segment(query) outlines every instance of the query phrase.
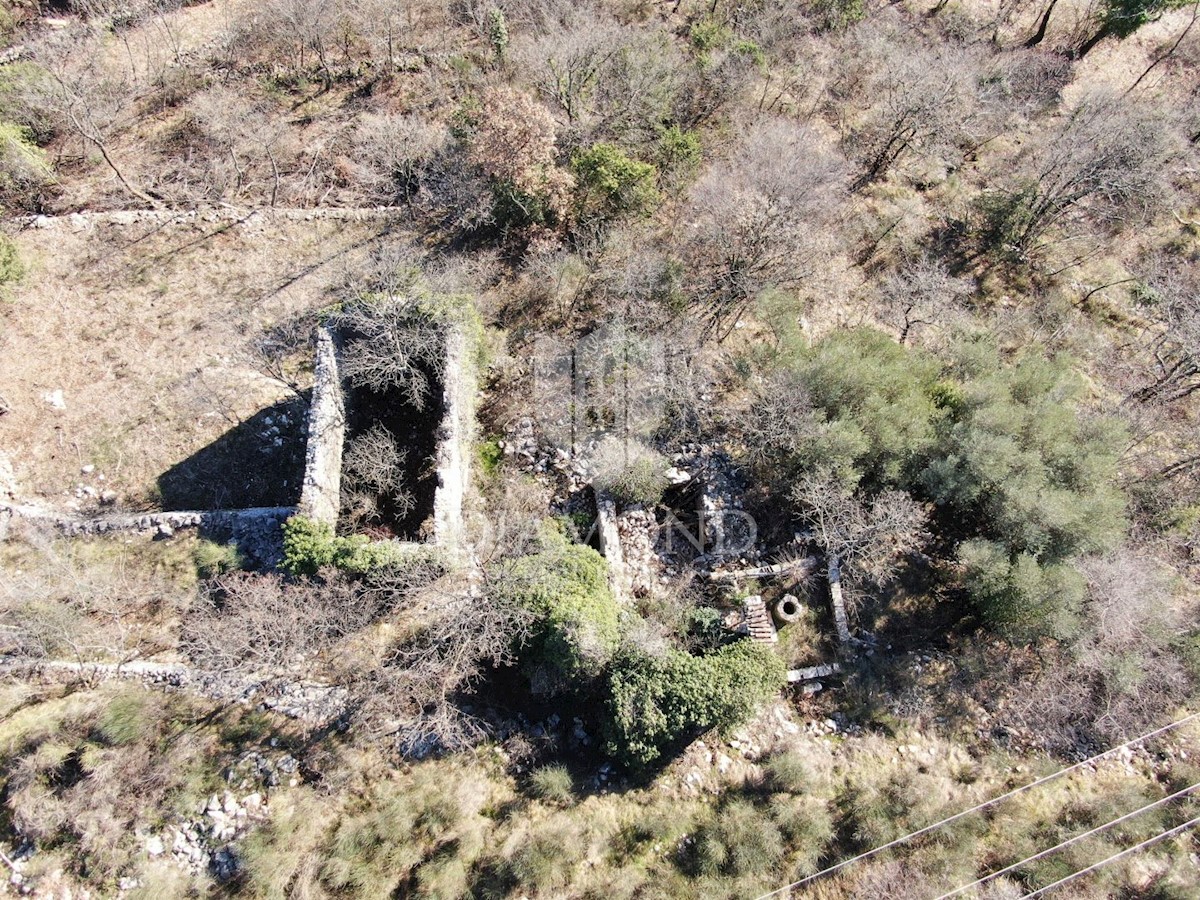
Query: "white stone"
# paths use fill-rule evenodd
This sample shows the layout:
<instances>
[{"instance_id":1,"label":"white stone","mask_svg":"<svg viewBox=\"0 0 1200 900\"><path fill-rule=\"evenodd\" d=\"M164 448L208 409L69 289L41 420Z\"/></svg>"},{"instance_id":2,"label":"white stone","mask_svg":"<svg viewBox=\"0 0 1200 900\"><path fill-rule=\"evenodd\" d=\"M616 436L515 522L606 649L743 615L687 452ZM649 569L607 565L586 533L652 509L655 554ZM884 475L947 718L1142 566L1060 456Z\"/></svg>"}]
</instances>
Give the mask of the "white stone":
<instances>
[{"instance_id":1,"label":"white stone","mask_svg":"<svg viewBox=\"0 0 1200 900\"><path fill-rule=\"evenodd\" d=\"M53 408L61 411L66 409L66 405L63 390L60 388L43 395L42 400Z\"/></svg>"},{"instance_id":2,"label":"white stone","mask_svg":"<svg viewBox=\"0 0 1200 900\"><path fill-rule=\"evenodd\" d=\"M153 835L146 841L146 851L149 856L154 857L160 856L166 851L161 837L157 835Z\"/></svg>"}]
</instances>

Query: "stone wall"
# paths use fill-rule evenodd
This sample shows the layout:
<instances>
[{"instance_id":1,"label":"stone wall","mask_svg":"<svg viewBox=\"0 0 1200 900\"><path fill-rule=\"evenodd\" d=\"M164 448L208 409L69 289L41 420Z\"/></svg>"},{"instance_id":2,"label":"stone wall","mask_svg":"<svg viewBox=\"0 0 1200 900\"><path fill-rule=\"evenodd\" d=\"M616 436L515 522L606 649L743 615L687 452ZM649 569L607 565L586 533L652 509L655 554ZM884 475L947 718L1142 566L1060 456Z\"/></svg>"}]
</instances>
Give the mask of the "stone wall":
<instances>
[{"instance_id":1,"label":"stone wall","mask_svg":"<svg viewBox=\"0 0 1200 900\"><path fill-rule=\"evenodd\" d=\"M444 416L439 432L436 458L438 482L434 502L434 543L452 550L461 547L464 539L463 504L469 481L472 450L476 380L469 343L461 330L456 328L448 333L443 385Z\"/></svg>"},{"instance_id":2,"label":"stone wall","mask_svg":"<svg viewBox=\"0 0 1200 900\"><path fill-rule=\"evenodd\" d=\"M596 495L596 506L597 510L596 527L600 551L607 561L608 575L610 587L617 601L622 603L627 601L631 594L630 580L626 570L617 520L617 511L615 501L605 493L598 491Z\"/></svg>"},{"instance_id":3,"label":"stone wall","mask_svg":"<svg viewBox=\"0 0 1200 900\"><path fill-rule=\"evenodd\" d=\"M303 485L298 511L312 520L336 524L340 507L341 468L346 425L345 400L341 380L337 348L333 334L327 327L318 330L313 391L311 400Z\"/></svg>"}]
</instances>

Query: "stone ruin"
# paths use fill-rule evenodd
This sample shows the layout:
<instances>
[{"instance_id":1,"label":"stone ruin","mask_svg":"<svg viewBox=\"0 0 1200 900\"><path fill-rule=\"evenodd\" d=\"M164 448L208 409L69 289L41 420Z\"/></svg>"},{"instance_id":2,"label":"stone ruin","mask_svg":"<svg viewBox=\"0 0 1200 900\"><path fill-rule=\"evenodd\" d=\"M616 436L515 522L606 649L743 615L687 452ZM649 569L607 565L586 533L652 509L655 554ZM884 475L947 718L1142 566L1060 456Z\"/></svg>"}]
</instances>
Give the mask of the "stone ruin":
<instances>
[{"instance_id":1,"label":"stone ruin","mask_svg":"<svg viewBox=\"0 0 1200 900\"><path fill-rule=\"evenodd\" d=\"M348 396L340 371L337 335L328 327L318 331L313 391L310 406L305 469L298 512L306 517L335 526L340 514L343 452L346 441L348 417ZM443 416L437 429L436 480L433 503L432 545L452 549L461 548L464 539L463 504L468 482L473 413L472 406L474 380L468 371L468 347L462 332L453 328L447 336L442 398Z\"/></svg>"},{"instance_id":2,"label":"stone ruin","mask_svg":"<svg viewBox=\"0 0 1200 900\"><path fill-rule=\"evenodd\" d=\"M179 528L202 528L221 538L236 540L241 548L265 567L279 562L279 524L297 512L321 522L336 524L340 506L343 446L346 435L347 405L335 335L324 327L317 334L314 384L309 411L303 482L298 506L259 507L240 509L179 510L84 517L67 515L18 501L11 477L0 484L0 539L5 538L10 520L21 519L46 524L71 537L121 532L153 532L156 537L171 537ZM434 492L431 543L437 546L456 550L463 544L463 503L468 484L473 415L474 379L469 369L468 342L458 329L448 332L442 398L443 414L436 433L436 487Z\"/></svg>"}]
</instances>

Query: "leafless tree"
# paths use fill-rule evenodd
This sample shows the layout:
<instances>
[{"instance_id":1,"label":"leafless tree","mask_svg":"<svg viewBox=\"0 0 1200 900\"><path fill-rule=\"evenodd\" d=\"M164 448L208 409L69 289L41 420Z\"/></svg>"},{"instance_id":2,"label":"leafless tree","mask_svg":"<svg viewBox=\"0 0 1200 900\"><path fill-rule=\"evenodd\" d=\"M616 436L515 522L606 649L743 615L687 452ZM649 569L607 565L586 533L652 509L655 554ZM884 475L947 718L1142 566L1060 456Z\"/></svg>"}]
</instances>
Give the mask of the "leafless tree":
<instances>
[{"instance_id":1,"label":"leafless tree","mask_svg":"<svg viewBox=\"0 0 1200 900\"><path fill-rule=\"evenodd\" d=\"M415 498L404 482L404 465L408 451L399 447L395 438L384 426L377 424L350 441L343 457L342 507L353 531L358 525L380 520L380 502L385 498L397 517L402 519L410 513L415 505Z\"/></svg>"},{"instance_id":2,"label":"leafless tree","mask_svg":"<svg viewBox=\"0 0 1200 900\"><path fill-rule=\"evenodd\" d=\"M1163 204L1169 195L1170 163L1177 153L1177 136L1158 112L1107 93L1089 94L1065 115L1059 127L1046 133L1018 159L1019 177L994 202L991 225L994 239L1021 257L1037 252L1039 243L1053 232L1071 238L1087 220L1112 228L1144 219Z\"/></svg>"},{"instance_id":3,"label":"leafless tree","mask_svg":"<svg viewBox=\"0 0 1200 900\"><path fill-rule=\"evenodd\" d=\"M913 45L912 37L889 29L881 30L868 26L861 36L860 64L870 68L861 85L865 101L870 104L866 118L851 129L845 140L848 151L863 167L854 187L862 187L883 177L909 155L934 156L952 151L960 144L968 145L972 120L981 116L983 109L977 87L977 60L967 50L951 47L929 49ZM959 161L952 156L947 161L953 168Z\"/></svg>"},{"instance_id":4,"label":"leafless tree","mask_svg":"<svg viewBox=\"0 0 1200 900\"><path fill-rule=\"evenodd\" d=\"M812 276L832 238L832 230L844 189L844 163L811 129L781 120L767 120L754 127L728 158L714 165L694 187L685 216L689 284L693 298L705 310L709 333L725 334L757 294L769 285L796 286Z\"/></svg>"},{"instance_id":5,"label":"leafless tree","mask_svg":"<svg viewBox=\"0 0 1200 900\"><path fill-rule=\"evenodd\" d=\"M73 31L61 44L49 46L39 57L39 61L49 74L52 85L51 101L57 115L69 130L86 145L99 153L125 192L139 201L151 206L160 206L160 200L145 189L113 147L113 136L120 129L130 104L133 88L125 78L105 68L88 30Z\"/></svg>"},{"instance_id":6,"label":"leafless tree","mask_svg":"<svg viewBox=\"0 0 1200 900\"><path fill-rule=\"evenodd\" d=\"M1200 279L1196 275L1194 261L1156 257L1144 262L1143 295L1145 310L1150 314L1151 324L1147 350L1151 359L1151 381L1131 393L1131 398L1143 402L1171 403L1181 401L1200 390Z\"/></svg>"},{"instance_id":7,"label":"leafless tree","mask_svg":"<svg viewBox=\"0 0 1200 900\"><path fill-rule=\"evenodd\" d=\"M768 375L757 392L749 413L744 442L750 459L756 463L769 465L800 455L809 447L820 427L820 422L814 411L808 389L801 375L788 369L778 369Z\"/></svg>"},{"instance_id":8,"label":"leafless tree","mask_svg":"<svg viewBox=\"0 0 1200 900\"><path fill-rule=\"evenodd\" d=\"M493 668L514 664L516 651L533 622L531 614L517 604L471 594L452 582L439 582L411 597L404 608L418 623L377 662L347 673L356 702L351 721L373 739L392 738L403 752L418 753L436 749L455 749L472 743L485 733L485 725L463 709L463 700Z\"/></svg>"},{"instance_id":9,"label":"leafless tree","mask_svg":"<svg viewBox=\"0 0 1200 900\"><path fill-rule=\"evenodd\" d=\"M170 158L177 161L174 167L166 167L160 176L163 186L181 200L223 200L237 203L248 198L274 206L278 202L288 170L287 158L292 155L287 146L286 126L271 116L269 106L246 98L231 88L215 87L193 98L187 105L184 117L172 137Z\"/></svg>"},{"instance_id":10,"label":"leafless tree","mask_svg":"<svg viewBox=\"0 0 1200 900\"><path fill-rule=\"evenodd\" d=\"M401 198L412 197L420 191L430 170L448 149L449 135L445 127L414 115L366 114L357 123L352 145L354 178L373 202L394 203Z\"/></svg>"},{"instance_id":11,"label":"leafless tree","mask_svg":"<svg viewBox=\"0 0 1200 900\"><path fill-rule=\"evenodd\" d=\"M239 572L222 576L209 585L184 623L180 645L198 667L218 674L280 674L302 670L318 654L365 625L382 612L379 606L364 606L356 601L349 582L334 574L312 581L288 582L277 576Z\"/></svg>"},{"instance_id":12,"label":"leafless tree","mask_svg":"<svg viewBox=\"0 0 1200 900\"><path fill-rule=\"evenodd\" d=\"M926 514L919 504L903 491L885 491L870 499L858 495L830 473L818 471L804 476L792 489L791 498L798 511L812 526L814 540L825 554L831 597L839 639L844 643L850 639L849 621L843 597L843 573L851 585L865 580L880 586L895 578L894 562L899 558L915 551L924 543Z\"/></svg>"},{"instance_id":13,"label":"leafless tree","mask_svg":"<svg viewBox=\"0 0 1200 900\"><path fill-rule=\"evenodd\" d=\"M625 44L625 35L620 26L609 18L583 7L565 23L554 22L541 34L519 44L515 55L532 74L534 84L546 102L563 115L569 125L576 125L589 115L598 83Z\"/></svg>"},{"instance_id":14,"label":"leafless tree","mask_svg":"<svg viewBox=\"0 0 1200 900\"><path fill-rule=\"evenodd\" d=\"M576 140L608 139L636 148L653 146L657 141L662 123L673 118L676 105L688 82L689 68L685 55L674 42L655 32L639 30L626 33L618 50L608 61L596 86L589 129L579 128Z\"/></svg>"},{"instance_id":15,"label":"leafless tree","mask_svg":"<svg viewBox=\"0 0 1200 900\"><path fill-rule=\"evenodd\" d=\"M440 381L444 374L445 356L445 330L443 325L416 311L409 301L394 298L376 302L365 301L350 305L336 317L338 326L347 337L342 372L352 382L378 393L396 389L412 407L423 410L433 391L433 379Z\"/></svg>"},{"instance_id":16,"label":"leafless tree","mask_svg":"<svg viewBox=\"0 0 1200 900\"><path fill-rule=\"evenodd\" d=\"M880 281L880 297L886 319L898 332L897 339L902 345L906 342L913 328L918 326L939 324L959 310L962 299L971 291L971 284L967 279L951 277L943 263L925 255L905 261L899 268L890 272Z\"/></svg>"},{"instance_id":17,"label":"leafless tree","mask_svg":"<svg viewBox=\"0 0 1200 900\"><path fill-rule=\"evenodd\" d=\"M277 46L280 52L290 56L292 68L296 71L303 71L315 62L328 86L332 84L331 56L336 46L336 33L342 13L342 4L332 0L268 0L258 6L255 18L245 26L258 37L265 36Z\"/></svg>"}]
</instances>

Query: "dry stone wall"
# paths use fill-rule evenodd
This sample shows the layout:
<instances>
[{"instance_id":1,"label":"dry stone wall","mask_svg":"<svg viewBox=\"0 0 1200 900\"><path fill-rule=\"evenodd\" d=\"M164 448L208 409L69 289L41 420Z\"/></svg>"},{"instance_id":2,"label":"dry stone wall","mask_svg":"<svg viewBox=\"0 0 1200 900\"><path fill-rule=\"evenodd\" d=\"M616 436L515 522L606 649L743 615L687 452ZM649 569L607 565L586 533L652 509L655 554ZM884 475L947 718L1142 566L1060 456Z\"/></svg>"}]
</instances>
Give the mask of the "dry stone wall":
<instances>
[{"instance_id":1,"label":"dry stone wall","mask_svg":"<svg viewBox=\"0 0 1200 900\"><path fill-rule=\"evenodd\" d=\"M323 327L318 331L313 391L310 405L304 479L299 507L300 513L316 521L336 524L340 506L341 470L346 427L345 399L341 379L337 348L333 332Z\"/></svg>"},{"instance_id":2,"label":"dry stone wall","mask_svg":"<svg viewBox=\"0 0 1200 900\"><path fill-rule=\"evenodd\" d=\"M476 382L469 344L461 329L452 329L447 337L447 353L444 369L444 417L439 432L439 442L436 456L437 482L434 504L434 543L452 550L461 546L464 540L463 505L469 482Z\"/></svg>"}]
</instances>

